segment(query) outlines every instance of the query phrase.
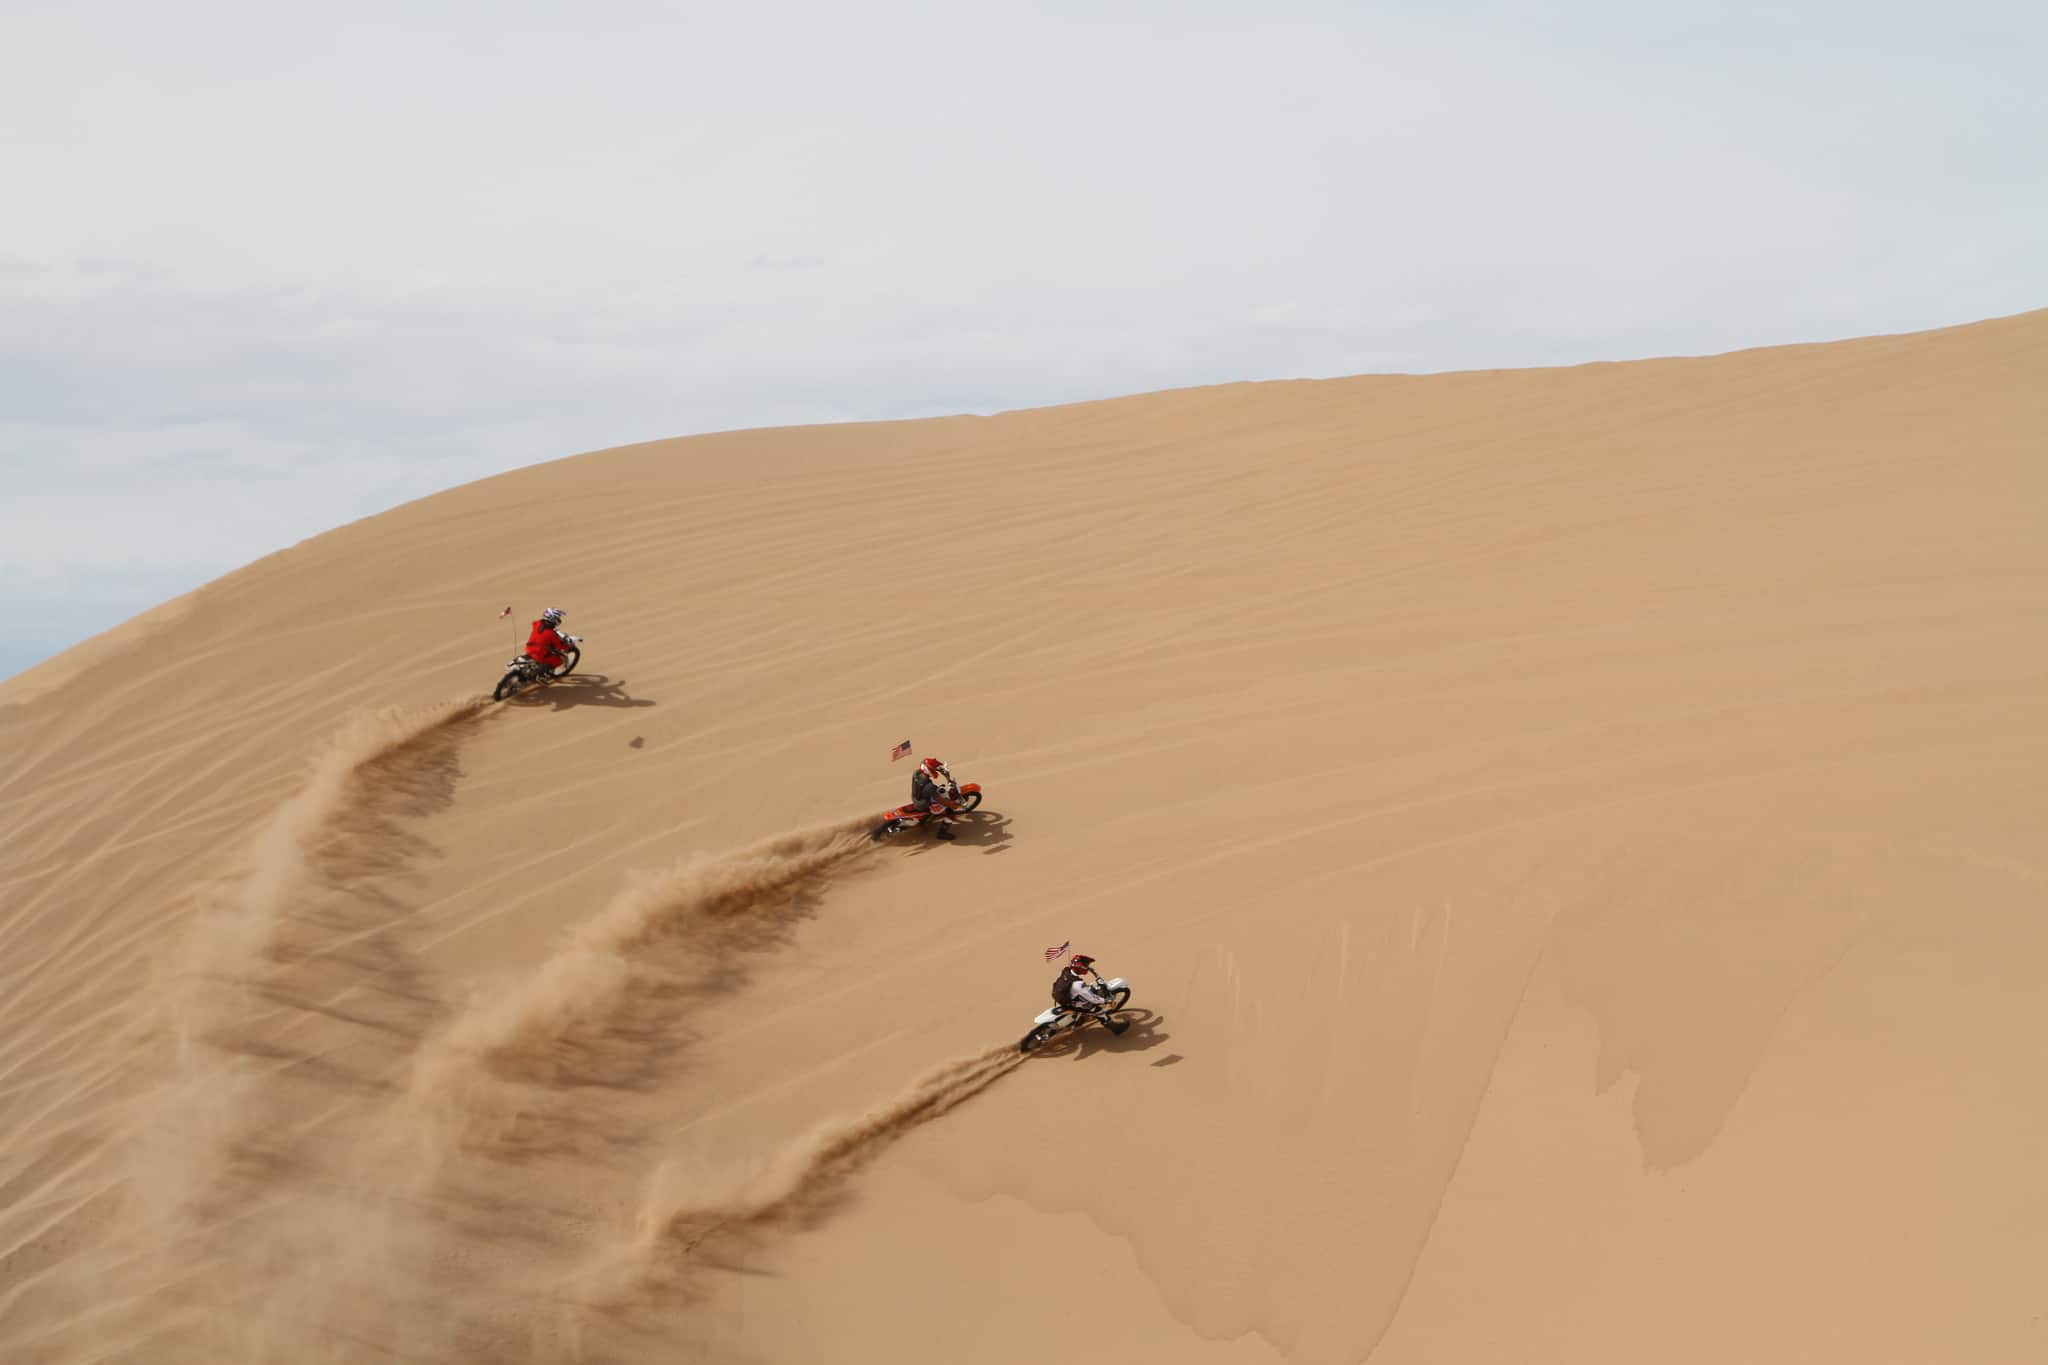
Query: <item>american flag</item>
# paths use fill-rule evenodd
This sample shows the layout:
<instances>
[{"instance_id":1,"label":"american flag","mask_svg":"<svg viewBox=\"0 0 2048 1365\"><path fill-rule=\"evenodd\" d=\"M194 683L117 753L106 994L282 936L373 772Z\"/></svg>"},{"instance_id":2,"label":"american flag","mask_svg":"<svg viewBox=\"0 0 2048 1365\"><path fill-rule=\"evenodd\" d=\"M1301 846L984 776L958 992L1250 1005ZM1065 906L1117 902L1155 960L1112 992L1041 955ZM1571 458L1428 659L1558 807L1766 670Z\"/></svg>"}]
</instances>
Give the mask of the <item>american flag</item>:
<instances>
[{"instance_id":1,"label":"american flag","mask_svg":"<svg viewBox=\"0 0 2048 1365\"><path fill-rule=\"evenodd\" d=\"M501 612L498 619L503 619L511 614L513 609L509 604Z\"/></svg>"},{"instance_id":2,"label":"american flag","mask_svg":"<svg viewBox=\"0 0 2048 1365\"><path fill-rule=\"evenodd\" d=\"M892 748L890 758L892 762L910 754L912 750L911 741L905 740Z\"/></svg>"},{"instance_id":3,"label":"american flag","mask_svg":"<svg viewBox=\"0 0 2048 1365\"><path fill-rule=\"evenodd\" d=\"M1071 941L1066 941L1059 945L1045 950L1044 956L1046 961L1050 962L1066 951L1070 947Z\"/></svg>"}]
</instances>

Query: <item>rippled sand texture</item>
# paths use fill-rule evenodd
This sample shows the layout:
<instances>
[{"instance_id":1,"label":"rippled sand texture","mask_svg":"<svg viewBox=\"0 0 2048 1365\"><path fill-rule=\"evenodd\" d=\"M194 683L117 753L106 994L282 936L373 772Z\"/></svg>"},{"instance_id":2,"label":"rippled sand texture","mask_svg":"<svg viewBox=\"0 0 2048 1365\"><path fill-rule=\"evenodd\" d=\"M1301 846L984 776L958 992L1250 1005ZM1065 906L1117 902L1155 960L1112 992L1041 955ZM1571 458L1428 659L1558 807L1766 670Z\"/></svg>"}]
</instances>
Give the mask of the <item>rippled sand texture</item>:
<instances>
[{"instance_id":1,"label":"rippled sand texture","mask_svg":"<svg viewBox=\"0 0 2048 1365\"><path fill-rule=\"evenodd\" d=\"M2039 1282L2048 1254L2043 702L2048 687L2048 313L1928 334L1576 369L1226 386L979 418L739 433L602 451L475 484L348 526L252 565L0 687L0 1356L10 1362L696 1361L1251 1362L2033 1361L2048 1358ZM1133 1027L1016 1055L1065 939L1134 982ZM909 777L886 751L906 736L988 790L958 842L863 837ZM557 602L588 641L580 676L503 705L482 702L525 619Z\"/></svg>"}]
</instances>

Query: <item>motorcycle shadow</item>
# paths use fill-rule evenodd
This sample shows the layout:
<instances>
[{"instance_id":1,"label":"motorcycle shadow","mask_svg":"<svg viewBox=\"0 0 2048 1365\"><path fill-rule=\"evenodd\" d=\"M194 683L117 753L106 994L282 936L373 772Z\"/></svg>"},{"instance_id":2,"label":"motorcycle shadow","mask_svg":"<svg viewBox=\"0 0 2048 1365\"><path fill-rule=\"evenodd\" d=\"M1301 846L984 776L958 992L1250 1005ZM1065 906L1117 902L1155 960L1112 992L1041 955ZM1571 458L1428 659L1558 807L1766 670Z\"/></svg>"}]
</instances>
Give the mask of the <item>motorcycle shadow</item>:
<instances>
[{"instance_id":1,"label":"motorcycle shadow","mask_svg":"<svg viewBox=\"0 0 2048 1365\"><path fill-rule=\"evenodd\" d=\"M1062 1034L1035 1050L1031 1057L1063 1056L1081 1058L1101 1053L1124 1053L1150 1050L1167 1041L1171 1035L1159 1030L1164 1017L1148 1009L1134 1008L1116 1012L1116 1017L1128 1023L1129 1027L1119 1036L1098 1023Z\"/></svg>"},{"instance_id":2,"label":"motorcycle shadow","mask_svg":"<svg viewBox=\"0 0 2048 1365\"><path fill-rule=\"evenodd\" d=\"M907 831L917 840L908 850L915 857L947 846L979 848L985 855L1004 851L1013 839L1010 817L989 810L975 810L955 817L953 828L956 837L951 841L941 840L929 830Z\"/></svg>"},{"instance_id":3,"label":"motorcycle shadow","mask_svg":"<svg viewBox=\"0 0 2048 1365\"><path fill-rule=\"evenodd\" d=\"M624 679L614 680L600 673L577 673L522 690L506 700L506 706L543 707L558 711L580 706L599 706L621 708L651 707L658 703L650 699L632 697L624 691Z\"/></svg>"}]
</instances>

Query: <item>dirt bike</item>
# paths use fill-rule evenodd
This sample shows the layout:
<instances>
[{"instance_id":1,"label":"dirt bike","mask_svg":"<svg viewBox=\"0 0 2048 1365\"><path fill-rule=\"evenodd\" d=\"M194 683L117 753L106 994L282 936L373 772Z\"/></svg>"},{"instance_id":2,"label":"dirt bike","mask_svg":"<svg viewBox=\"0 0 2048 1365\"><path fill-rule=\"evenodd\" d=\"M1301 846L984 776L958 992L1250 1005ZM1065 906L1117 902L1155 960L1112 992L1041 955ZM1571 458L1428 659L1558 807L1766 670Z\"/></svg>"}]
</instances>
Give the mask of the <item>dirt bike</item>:
<instances>
[{"instance_id":1,"label":"dirt bike","mask_svg":"<svg viewBox=\"0 0 2048 1365\"><path fill-rule=\"evenodd\" d=\"M580 660L581 636L563 636L567 646L562 650L563 663L551 670L536 660L523 654L509 661L504 675L499 681L493 694L494 700L503 700L531 685L564 677L574 671Z\"/></svg>"},{"instance_id":2,"label":"dirt bike","mask_svg":"<svg viewBox=\"0 0 2048 1365\"><path fill-rule=\"evenodd\" d=\"M981 787L976 783L950 784L945 792L936 797L929 809L910 804L897 807L885 813L881 824L873 831L871 838L878 840L921 825L932 816L945 813L962 814L977 809L982 799Z\"/></svg>"},{"instance_id":3,"label":"dirt bike","mask_svg":"<svg viewBox=\"0 0 2048 1365\"><path fill-rule=\"evenodd\" d=\"M1023 1037L1018 1046L1020 1053L1029 1053L1062 1034L1080 1029L1090 1022L1100 1020L1113 1034L1120 1035L1129 1027L1129 1021L1110 1017L1126 1005L1131 995L1129 983L1123 978L1104 979L1095 974L1096 989L1105 997L1106 1003L1100 1007L1088 1006L1072 1008L1056 1004L1036 1017L1032 1030Z\"/></svg>"}]
</instances>

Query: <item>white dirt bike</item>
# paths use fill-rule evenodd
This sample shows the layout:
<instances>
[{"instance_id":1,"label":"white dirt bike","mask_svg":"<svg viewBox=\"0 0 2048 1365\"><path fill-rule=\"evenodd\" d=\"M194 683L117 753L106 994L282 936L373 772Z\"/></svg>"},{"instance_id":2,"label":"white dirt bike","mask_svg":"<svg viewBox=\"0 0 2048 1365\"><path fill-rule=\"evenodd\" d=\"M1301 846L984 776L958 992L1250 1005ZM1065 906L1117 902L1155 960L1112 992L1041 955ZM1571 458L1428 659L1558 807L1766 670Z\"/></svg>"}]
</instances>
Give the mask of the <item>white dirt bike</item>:
<instances>
[{"instance_id":1,"label":"white dirt bike","mask_svg":"<svg viewBox=\"0 0 2048 1365\"><path fill-rule=\"evenodd\" d=\"M1105 1005L1071 1008L1056 1004L1036 1017L1033 1028L1019 1043L1020 1053L1029 1053L1061 1035L1084 1027L1089 1023L1098 1020L1114 1034L1121 1035L1129 1026L1130 1021L1113 1018L1114 1013L1124 1008L1132 994L1128 982L1122 978L1104 979L1095 974L1095 988L1105 999Z\"/></svg>"}]
</instances>

